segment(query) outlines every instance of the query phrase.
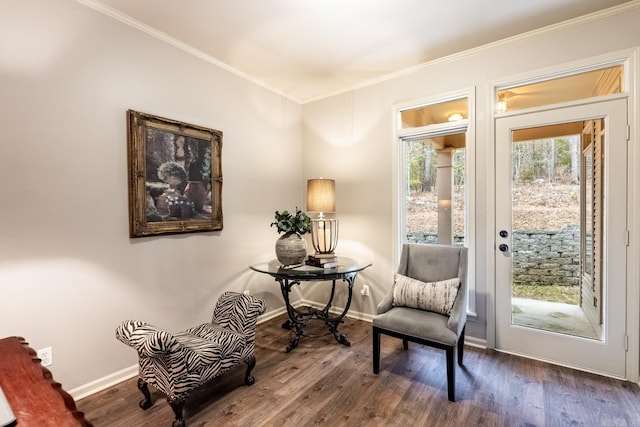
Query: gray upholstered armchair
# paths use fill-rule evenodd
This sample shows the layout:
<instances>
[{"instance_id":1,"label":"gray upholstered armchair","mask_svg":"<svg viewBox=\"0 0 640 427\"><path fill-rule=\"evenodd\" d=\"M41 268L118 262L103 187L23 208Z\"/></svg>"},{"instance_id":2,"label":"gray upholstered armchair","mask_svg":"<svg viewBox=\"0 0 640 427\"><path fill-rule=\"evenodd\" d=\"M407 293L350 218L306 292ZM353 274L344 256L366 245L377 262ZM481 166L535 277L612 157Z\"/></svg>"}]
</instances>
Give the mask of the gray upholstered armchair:
<instances>
[{"instance_id":1,"label":"gray upholstered armchair","mask_svg":"<svg viewBox=\"0 0 640 427\"><path fill-rule=\"evenodd\" d=\"M462 367L464 338L466 321L467 279L467 248L441 245L404 244L394 284L386 296L377 306L377 314L373 320L373 373L378 374L380 365L380 335L383 334L402 339L404 349L407 350L409 341L446 350L448 397L449 401L455 401L455 376L454 353L457 346L458 352L458 364Z\"/></svg>"},{"instance_id":2,"label":"gray upholstered armchair","mask_svg":"<svg viewBox=\"0 0 640 427\"><path fill-rule=\"evenodd\" d=\"M149 383L165 394L175 414L174 427L181 427L185 425L182 410L190 392L233 367L243 363L247 365L245 384L250 385L254 383L251 372L255 365L255 335L258 316L265 311L265 302L252 296L231 292L226 292L220 296L214 309L211 323L205 323L178 333L170 333L156 328L142 321L130 320L122 322L116 329L116 338L137 350L139 358L139 372L138 387L145 397L140 403L141 409L147 409L153 405L148 388Z\"/></svg>"}]
</instances>

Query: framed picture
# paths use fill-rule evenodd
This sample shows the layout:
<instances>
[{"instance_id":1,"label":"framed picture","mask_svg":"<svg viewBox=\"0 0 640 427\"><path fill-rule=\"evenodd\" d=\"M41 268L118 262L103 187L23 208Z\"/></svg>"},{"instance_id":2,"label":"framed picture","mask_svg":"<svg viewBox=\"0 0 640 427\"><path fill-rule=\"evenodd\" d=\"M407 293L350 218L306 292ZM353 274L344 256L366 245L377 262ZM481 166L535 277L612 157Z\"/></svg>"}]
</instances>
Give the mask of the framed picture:
<instances>
[{"instance_id":1,"label":"framed picture","mask_svg":"<svg viewBox=\"0 0 640 427\"><path fill-rule=\"evenodd\" d=\"M128 109L127 113L128 135L130 237L139 237L155 235L223 230L221 153L222 145L222 132Z\"/></svg>"}]
</instances>

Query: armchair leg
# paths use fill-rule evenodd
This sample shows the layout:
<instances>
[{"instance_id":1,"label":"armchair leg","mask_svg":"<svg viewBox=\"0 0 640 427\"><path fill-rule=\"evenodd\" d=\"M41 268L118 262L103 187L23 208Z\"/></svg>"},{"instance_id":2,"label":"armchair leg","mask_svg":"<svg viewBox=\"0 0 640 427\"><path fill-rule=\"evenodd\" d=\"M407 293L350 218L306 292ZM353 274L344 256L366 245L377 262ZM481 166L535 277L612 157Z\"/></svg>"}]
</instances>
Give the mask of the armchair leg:
<instances>
[{"instance_id":1,"label":"armchair leg","mask_svg":"<svg viewBox=\"0 0 640 427\"><path fill-rule=\"evenodd\" d=\"M251 373L256 364L256 359L254 355L251 355L245 359L245 361L247 365L247 369L245 375L245 385L249 386L254 384L255 380Z\"/></svg>"},{"instance_id":2,"label":"armchair leg","mask_svg":"<svg viewBox=\"0 0 640 427\"><path fill-rule=\"evenodd\" d=\"M183 407L185 402L185 398L171 398L167 397L167 400L173 410L175 415L175 419L172 424L172 427L185 427L185 422L183 416Z\"/></svg>"},{"instance_id":3,"label":"armchair leg","mask_svg":"<svg viewBox=\"0 0 640 427\"><path fill-rule=\"evenodd\" d=\"M457 344L458 350L458 364L459 366L463 366L463 362L464 344L466 325L462 331Z\"/></svg>"},{"instance_id":4,"label":"armchair leg","mask_svg":"<svg viewBox=\"0 0 640 427\"><path fill-rule=\"evenodd\" d=\"M153 405L147 383L139 377L137 384L138 389L141 391L144 396L143 400L139 402L139 407L144 410L148 409L149 408Z\"/></svg>"},{"instance_id":5,"label":"armchair leg","mask_svg":"<svg viewBox=\"0 0 640 427\"><path fill-rule=\"evenodd\" d=\"M409 346L408 344L408 340L406 339L401 340L403 341L403 348L404 350L408 350Z\"/></svg>"},{"instance_id":6,"label":"armchair leg","mask_svg":"<svg viewBox=\"0 0 640 427\"><path fill-rule=\"evenodd\" d=\"M446 356L447 378L448 396L448 400L455 403L455 373L454 356L455 346L451 346L446 348Z\"/></svg>"},{"instance_id":7,"label":"armchair leg","mask_svg":"<svg viewBox=\"0 0 640 427\"><path fill-rule=\"evenodd\" d=\"M378 375L380 364L380 332L374 326L373 331L373 347L372 351L373 355L373 373Z\"/></svg>"}]
</instances>

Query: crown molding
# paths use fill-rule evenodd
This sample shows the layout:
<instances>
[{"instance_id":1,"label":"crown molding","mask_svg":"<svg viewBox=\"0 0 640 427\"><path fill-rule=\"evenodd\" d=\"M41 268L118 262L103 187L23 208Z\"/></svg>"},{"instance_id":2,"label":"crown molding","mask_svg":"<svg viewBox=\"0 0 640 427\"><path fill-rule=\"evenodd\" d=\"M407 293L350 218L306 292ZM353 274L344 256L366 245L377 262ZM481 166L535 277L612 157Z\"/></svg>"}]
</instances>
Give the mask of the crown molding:
<instances>
[{"instance_id":1,"label":"crown molding","mask_svg":"<svg viewBox=\"0 0 640 427\"><path fill-rule=\"evenodd\" d=\"M482 52L497 47L518 41L527 39L592 22L640 8L640 0L632 0L630 2L561 22L523 33L445 56L409 67L362 82L345 89L332 92L316 97L304 99L303 104L312 102L373 85L417 72L435 65L450 63Z\"/></svg>"},{"instance_id":2,"label":"crown molding","mask_svg":"<svg viewBox=\"0 0 640 427\"><path fill-rule=\"evenodd\" d=\"M108 6L97 0L75 0L79 3L125 24L179 49L204 61L216 66L266 89L299 104L302 103L300 99L295 98L288 94L267 84L260 80L200 50L169 35L134 18Z\"/></svg>"},{"instance_id":3,"label":"crown molding","mask_svg":"<svg viewBox=\"0 0 640 427\"><path fill-rule=\"evenodd\" d=\"M640 0L633 0L623 4L530 31L432 60L383 75L345 88L320 95L303 99L299 99L271 86L260 80L194 47L104 4L98 0L75 0L79 3L132 27L198 58L227 71L292 101L302 105L356 90L420 71L435 65L449 63L496 47L592 22L640 8Z\"/></svg>"}]
</instances>

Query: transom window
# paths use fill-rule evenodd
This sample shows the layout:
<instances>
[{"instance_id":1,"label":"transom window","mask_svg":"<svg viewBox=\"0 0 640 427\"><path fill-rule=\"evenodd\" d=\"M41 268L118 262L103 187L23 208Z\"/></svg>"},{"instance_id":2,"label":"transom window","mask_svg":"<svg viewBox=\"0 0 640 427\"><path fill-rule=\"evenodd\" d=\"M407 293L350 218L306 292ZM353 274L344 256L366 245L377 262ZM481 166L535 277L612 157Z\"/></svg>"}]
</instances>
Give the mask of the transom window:
<instances>
[{"instance_id":1,"label":"transom window","mask_svg":"<svg viewBox=\"0 0 640 427\"><path fill-rule=\"evenodd\" d=\"M555 77L547 78L543 80L496 89L496 111L501 112L518 110L602 96L624 92L624 65L616 65Z\"/></svg>"}]
</instances>

